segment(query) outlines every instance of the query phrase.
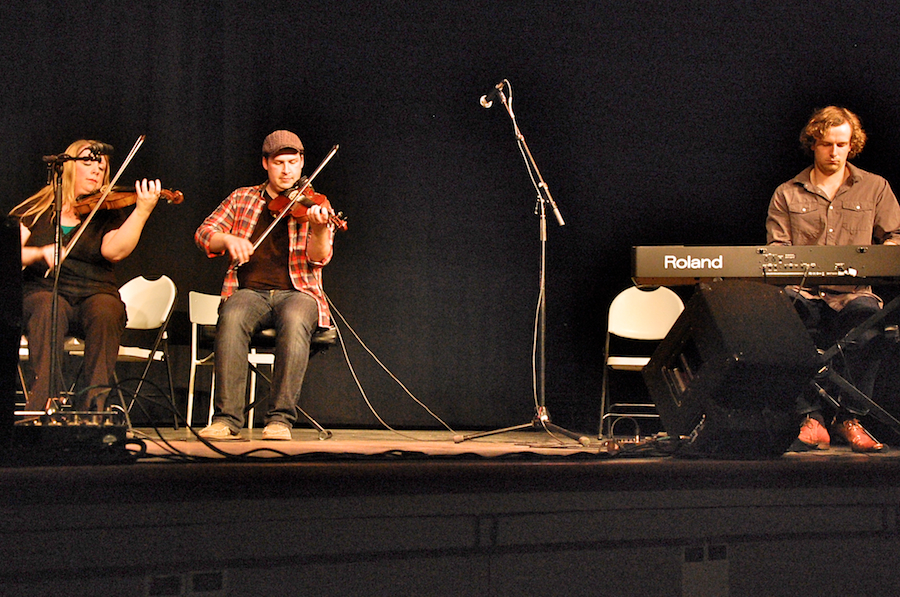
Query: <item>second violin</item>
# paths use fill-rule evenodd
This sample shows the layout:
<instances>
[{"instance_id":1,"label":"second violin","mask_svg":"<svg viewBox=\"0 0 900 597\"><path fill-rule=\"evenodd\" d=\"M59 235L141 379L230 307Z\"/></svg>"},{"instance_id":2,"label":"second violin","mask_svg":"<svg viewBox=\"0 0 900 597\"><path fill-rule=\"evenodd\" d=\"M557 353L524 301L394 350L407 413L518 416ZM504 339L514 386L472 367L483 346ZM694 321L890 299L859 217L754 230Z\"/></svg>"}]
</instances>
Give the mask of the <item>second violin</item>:
<instances>
[{"instance_id":1,"label":"second violin","mask_svg":"<svg viewBox=\"0 0 900 597\"><path fill-rule=\"evenodd\" d=\"M288 215L301 222L308 221L308 209L314 205L322 206L329 210L329 223L335 226L335 228L343 231L347 231L347 223L342 213L334 213L330 203L325 195L314 191L311 186L306 186L300 197L295 200ZM291 195L291 197L282 194L270 201L268 206L273 215L278 215L293 201L293 194L289 190L285 192Z\"/></svg>"}]
</instances>

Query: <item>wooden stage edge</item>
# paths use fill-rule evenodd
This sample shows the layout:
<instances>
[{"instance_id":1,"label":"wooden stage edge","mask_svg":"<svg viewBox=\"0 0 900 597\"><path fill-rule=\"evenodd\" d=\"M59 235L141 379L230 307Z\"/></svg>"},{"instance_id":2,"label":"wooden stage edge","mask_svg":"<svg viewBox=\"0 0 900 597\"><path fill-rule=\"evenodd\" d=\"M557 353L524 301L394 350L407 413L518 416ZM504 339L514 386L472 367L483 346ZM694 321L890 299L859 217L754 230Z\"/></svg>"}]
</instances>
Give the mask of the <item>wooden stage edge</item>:
<instances>
[{"instance_id":1,"label":"wooden stage edge","mask_svg":"<svg viewBox=\"0 0 900 597\"><path fill-rule=\"evenodd\" d=\"M381 477L377 490L423 489L456 477L466 478L467 489L495 491L501 482L506 489L544 488L548 482L564 490L630 491L717 487L757 487L761 489L808 487L871 487L900 486L900 449L888 447L882 454L854 454L846 445L810 452L788 452L773 458L720 458L673 456L676 446L666 439L646 438L639 443L623 440L618 451L596 437L582 437L581 442L540 430L510 431L480 437L477 431L334 429L326 440L313 428L293 429L291 441L263 441L261 429L242 429L244 441L204 442L192 430L83 426L58 427L15 428L25 438L0 470L0 477L26 475L21 469L34 469L31 475L68 477L67 468L98 467L87 476L139 479L145 475L176 480L187 470L186 479L200 486L199 478L216 479L220 468L228 471L226 476L262 474L325 483L330 491L337 487L328 479L338 476L345 490L350 479ZM128 484L114 483L119 491Z\"/></svg>"},{"instance_id":2,"label":"wooden stage edge","mask_svg":"<svg viewBox=\"0 0 900 597\"><path fill-rule=\"evenodd\" d=\"M610 454L597 440L585 445L536 430L511 432L459 442L448 432L338 429L325 441L313 429L294 429L292 442L262 441L260 430L244 431L248 441L204 444L182 430L163 430L164 440L151 440L152 430L137 428L131 449L139 451L125 462L96 453L105 436L88 431L74 437L34 434L27 439L61 457L50 464L0 466L0 595L261 595L265 594L470 596L573 595L805 595L812 577L839 594L894 595L900 572L900 449L872 455L854 454L847 447L761 459L728 460L673 457L660 450L641 449Z\"/></svg>"}]
</instances>

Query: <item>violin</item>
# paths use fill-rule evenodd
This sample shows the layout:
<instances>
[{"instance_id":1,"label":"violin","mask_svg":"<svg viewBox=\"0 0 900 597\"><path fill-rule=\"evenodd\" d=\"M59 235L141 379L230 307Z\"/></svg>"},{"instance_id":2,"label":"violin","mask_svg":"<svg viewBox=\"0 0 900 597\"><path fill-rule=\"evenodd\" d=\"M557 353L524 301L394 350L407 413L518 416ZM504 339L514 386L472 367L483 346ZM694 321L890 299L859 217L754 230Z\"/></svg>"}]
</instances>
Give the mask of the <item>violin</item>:
<instances>
[{"instance_id":1,"label":"violin","mask_svg":"<svg viewBox=\"0 0 900 597\"><path fill-rule=\"evenodd\" d=\"M347 223L342 213L337 213L331 212L331 206L325 195L314 191L311 186L307 186L304 190L301 197L295 201L294 205L291 209L289 215L299 222L303 222L308 221L308 209L314 205L322 206L328 209L331 213L329 216L329 224L333 224L336 228L343 231L347 231ZM269 210L274 216L278 216L288 205L293 200L282 193L270 201L268 205ZM285 192L291 192L290 188Z\"/></svg>"},{"instance_id":2,"label":"violin","mask_svg":"<svg viewBox=\"0 0 900 597\"><path fill-rule=\"evenodd\" d=\"M137 200L137 192L132 188L116 186L111 189L99 209L121 209L135 204ZM75 213L82 215L87 214L93 211L97 203L104 194L101 190L90 194L79 197L73 206ZM159 196L171 204L181 204L184 198L182 191L162 189Z\"/></svg>"}]
</instances>

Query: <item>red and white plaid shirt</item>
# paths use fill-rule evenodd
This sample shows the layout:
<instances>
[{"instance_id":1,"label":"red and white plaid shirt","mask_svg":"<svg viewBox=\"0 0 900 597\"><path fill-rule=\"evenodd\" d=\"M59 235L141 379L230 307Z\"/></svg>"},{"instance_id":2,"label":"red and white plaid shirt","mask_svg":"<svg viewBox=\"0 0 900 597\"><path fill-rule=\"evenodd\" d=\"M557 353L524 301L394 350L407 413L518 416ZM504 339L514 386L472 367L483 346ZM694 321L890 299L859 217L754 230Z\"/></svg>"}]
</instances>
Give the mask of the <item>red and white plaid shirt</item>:
<instances>
[{"instance_id":1,"label":"red and white plaid shirt","mask_svg":"<svg viewBox=\"0 0 900 597\"><path fill-rule=\"evenodd\" d=\"M237 188L204 221L195 233L195 241L198 247L210 257L221 256L224 252L214 253L209 250L209 243L214 233L219 232L230 234L243 238L250 239L262 211L266 206L265 189L267 182L257 186ZM288 225L290 249L289 273L292 284L296 290L310 294L316 299L318 306L320 327L331 327L331 319L322 284L322 269L331 259L333 253L330 249L328 256L322 261L316 262L308 259L306 251L309 229L308 222L299 222L293 218L289 218ZM226 274L221 293L223 301L231 296L238 287L237 269L231 268ZM331 230L330 246L333 246L333 230Z\"/></svg>"}]
</instances>

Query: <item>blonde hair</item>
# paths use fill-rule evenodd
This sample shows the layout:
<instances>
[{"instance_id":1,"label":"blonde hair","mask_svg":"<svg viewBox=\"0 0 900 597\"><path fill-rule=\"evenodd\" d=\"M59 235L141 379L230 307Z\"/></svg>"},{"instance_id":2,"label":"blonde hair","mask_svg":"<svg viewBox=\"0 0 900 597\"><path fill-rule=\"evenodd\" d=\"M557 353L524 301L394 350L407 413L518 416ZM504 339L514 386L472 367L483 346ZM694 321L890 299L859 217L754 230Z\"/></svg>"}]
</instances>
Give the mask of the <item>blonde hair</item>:
<instances>
[{"instance_id":1,"label":"blonde hair","mask_svg":"<svg viewBox=\"0 0 900 597\"><path fill-rule=\"evenodd\" d=\"M10 215L22 219L30 218L29 225L35 221L48 209L52 206L55 198L55 180L10 210ZM75 161L67 161L63 163L62 182L62 198L63 204L74 204L76 200L74 187L75 173ZM78 156L84 149L99 142L92 140L81 139L70 144L64 154L71 156ZM108 166L103 175L103 186L108 185L110 176Z\"/></svg>"}]
</instances>

